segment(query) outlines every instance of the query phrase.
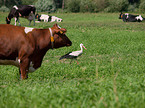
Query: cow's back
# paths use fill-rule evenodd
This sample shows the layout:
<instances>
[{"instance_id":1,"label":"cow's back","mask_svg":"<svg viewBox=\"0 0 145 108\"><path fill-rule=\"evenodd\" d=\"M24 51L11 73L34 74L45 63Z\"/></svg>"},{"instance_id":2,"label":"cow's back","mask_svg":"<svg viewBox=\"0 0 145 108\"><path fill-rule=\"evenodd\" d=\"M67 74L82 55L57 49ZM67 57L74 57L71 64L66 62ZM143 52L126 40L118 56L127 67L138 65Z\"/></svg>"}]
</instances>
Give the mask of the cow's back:
<instances>
[{"instance_id":1,"label":"cow's back","mask_svg":"<svg viewBox=\"0 0 145 108\"><path fill-rule=\"evenodd\" d=\"M5 59L9 58L7 59L11 58L9 59L14 58L15 60L15 56L19 55L18 54L18 50L21 45L23 39L25 42L25 33L23 32L24 28L22 27L15 26L7 24L0 24L0 59Z\"/></svg>"},{"instance_id":2,"label":"cow's back","mask_svg":"<svg viewBox=\"0 0 145 108\"><path fill-rule=\"evenodd\" d=\"M31 13L35 15L36 8L32 5L22 5L18 6L18 11L21 13L22 17L25 16L29 16L30 12Z\"/></svg>"},{"instance_id":3,"label":"cow's back","mask_svg":"<svg viewBox=\"0 0 145 108\"><path fill-rule=\"evenodd\" d=\"M25 34L24 29L24 27L15 26L7 24L0 24L0 39L2 39L6 38L7 40L10 39L14 40L15 38L19 39L17 38L23 38Z\"/></svg>"}]
</instances>

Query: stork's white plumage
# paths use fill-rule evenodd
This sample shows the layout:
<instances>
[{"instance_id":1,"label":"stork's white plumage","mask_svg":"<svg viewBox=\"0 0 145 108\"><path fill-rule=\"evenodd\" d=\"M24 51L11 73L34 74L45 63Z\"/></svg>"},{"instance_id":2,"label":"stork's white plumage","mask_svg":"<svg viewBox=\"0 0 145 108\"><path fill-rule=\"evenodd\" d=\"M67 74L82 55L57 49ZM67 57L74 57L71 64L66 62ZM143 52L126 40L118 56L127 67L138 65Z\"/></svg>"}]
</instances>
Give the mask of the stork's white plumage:
<instances>
[{"instance_id":1,"label":"stork's white plumage","mask_svg":"<svg viewBox=\"0 0 145 108\"><path fill-rule=\"evenodd\" d=\"M82 43L80 44L81 50L80 51L76 51L70 52L62 56L61 56L59 60L67 58L65 59L72 59L73 60L74 58L77 62L77 64L79 64L77 60L77 57L81 55L82 55L83 51L83 48L86 49ZM71 63L73 61L69 62Z\"/></svg>"}]
</instances>

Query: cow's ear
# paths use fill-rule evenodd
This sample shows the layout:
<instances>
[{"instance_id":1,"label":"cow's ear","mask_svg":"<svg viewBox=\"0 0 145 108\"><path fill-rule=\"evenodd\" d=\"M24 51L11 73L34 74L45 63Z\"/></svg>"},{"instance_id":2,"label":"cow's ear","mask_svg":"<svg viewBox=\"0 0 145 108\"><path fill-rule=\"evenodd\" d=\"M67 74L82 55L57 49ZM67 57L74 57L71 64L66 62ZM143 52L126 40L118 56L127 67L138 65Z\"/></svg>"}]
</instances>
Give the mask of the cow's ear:
<instances>
[{"instance_id":1,"label":"cow's ear","mask_svg":"<svg viewBox=\"0 0 145 108\"><path fill-rule=\"evenodd\" d=\"M7 17L6 16L7 21L9 21L11 20Z\"/></svg>"},{"instance_id":2,"label":"cow's ear","mask_svg":"<svg viewBox=\"0 0 145 108\"><path fill-rule=\"evenodd\" d=\"M65 34L67 30L63 28L59 29L55 29L55 33Z\"/></svg>"},{"instance_id":3,"label":"cow's ear","mask_svg":"<svg viewBox=\"0 0 145 108\"><path fill-rule=\"evenodd\" d=\"M58 25L56 22L53 26L53 27L57 27Z\"/></svg>"}]
</instances>

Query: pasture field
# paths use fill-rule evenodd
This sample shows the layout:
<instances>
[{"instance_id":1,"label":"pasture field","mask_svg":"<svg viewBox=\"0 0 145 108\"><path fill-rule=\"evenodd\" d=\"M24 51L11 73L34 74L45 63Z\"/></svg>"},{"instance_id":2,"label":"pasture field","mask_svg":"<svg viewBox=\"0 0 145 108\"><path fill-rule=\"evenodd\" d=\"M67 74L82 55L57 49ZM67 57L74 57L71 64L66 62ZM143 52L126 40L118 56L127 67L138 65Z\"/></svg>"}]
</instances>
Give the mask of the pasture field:
<instances>
[{"instance_id":1,"label":"pasture field","mask_svg":"<svg viewBox=\"0 0 145 108\"><path fill-rule=\"evenodd\" d=\"M71 47L65 47L48 51L43 60L43 63L41 67L33 73L29 74L29 78L20 82L18 74L18 69L13 66L0 66L0 108L106 108L145 108L145 21L140 23L136 22L128 22L126 23L119 19L118 18L119 13L91 13L93 14L85 13L67 13L63 14L57 13L52 15L54 15L63 19L63 22L59 23L60 27L67 29L67 35L73 43ZM84 50L82 56L78 58L79 64L78 66L75 60L70 64L70 60L65 60L59 61L59 57L65 54L70 51L80 50L79 43L83 43L87 50ZM47 23L42 22L36 24L35 28L47 28L52 27L54 23ZM0 13L0 24L5 24L5 18L9 13ZM29 22L25 19L20 18L21 26L28 26ZM14 24L14 20L13 18L12 24ZM145 17L145 14L142 15Z\"/></svg>"}]
</instances>

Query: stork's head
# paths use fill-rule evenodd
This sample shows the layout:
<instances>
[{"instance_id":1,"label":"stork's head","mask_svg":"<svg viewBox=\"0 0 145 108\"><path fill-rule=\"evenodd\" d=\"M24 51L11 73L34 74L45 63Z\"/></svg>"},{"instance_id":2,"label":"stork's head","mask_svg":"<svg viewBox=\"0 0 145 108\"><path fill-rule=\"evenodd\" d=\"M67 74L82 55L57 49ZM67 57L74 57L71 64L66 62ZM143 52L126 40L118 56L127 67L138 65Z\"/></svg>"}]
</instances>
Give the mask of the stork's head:
<instances>
[{"instance_id":1,"label":"stork's head","mask_svg":"<svg viewBox=\"0 0 145 108\"><path fill-rule=\"evenodd\" d=\"M81 42L80 47L84 47L82 48L86 49L84 45L83 45Z\"/></svg>"}]
</instances>

